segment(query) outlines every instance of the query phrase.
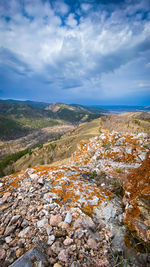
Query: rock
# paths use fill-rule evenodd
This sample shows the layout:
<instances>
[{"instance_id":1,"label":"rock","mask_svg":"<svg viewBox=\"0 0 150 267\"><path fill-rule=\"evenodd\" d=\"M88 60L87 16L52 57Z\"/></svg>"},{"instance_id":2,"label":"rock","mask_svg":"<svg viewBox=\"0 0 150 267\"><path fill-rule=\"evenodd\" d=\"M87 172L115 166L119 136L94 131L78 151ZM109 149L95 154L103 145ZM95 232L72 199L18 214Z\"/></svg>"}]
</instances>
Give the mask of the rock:
<instances>
[{"instance_id":1,"label":"rock","mask_svg":"<svg viewBox=\"0 0 150 267\"><path fill-rule=\"evenodd\" d=\"M124 243L125 229L124 227L114 227L113 230L113 234L114 236L112 242L112 248L113 252L117 253L123 251L124 247Z\"/></svg>"},{"instance_id":2,"label":"rock","mask_svg":"<svg viewBox=\"0 0 150 267\"><path fill-rule=\"evenodd\" d=\"M88 216L85 216L87 217L82 219L82 223L83 227L87 229L88 228L94 230L96 227L92 219Z\"/></svg>"},{"instance_id":3,"label":"rock","mask_svg":"<svg viewBox=\"0 0 150 267\"><path fill-rule=\"evenodd\" d=\"M21 225L23 228L27 226L28 226L29 223L28 220L24 219Z\"/></svg>"},{"instance_id":4,"label":"rock","mask_svg":"<svg viewBox=\"0 0 150 267\"><path fill-rule=\"evenodd\" d=\"M93 249L97 249L97 244L95 240L96 239L89 238L87 242L87 244L89 247L89 248Z\"/></svg>"},{"instance_id":5,"label":"rock","mask_svg":"<svg viewBox=\"0 0 150 267\"><path fill-rule=\"evenodd\" d=\"M22 230L18 235L18 237L24 238L22 237L26 236L27 232L28 233L30 229L29 225L28 227Z\"/></svg>"},{"instance_id":6,"label":"rock","mask_svg":"<svg viewBox=\"0 0 150 267\"><path fill-rule=\"evenodd\" d=\"M4 203L5 202L8 200L9 196L11 196L11 193L9 192L8 192L4 193L4 194L1 201Z\"/></svg>"},{"instance_id":7,"label":"rock","mask_svg":"<svg viewBox=\"0 0 150 267\"><path fill-rule=\"evenodd\" d=\"M55 236L54 235L50 235L48 238L47 244L50 245L52 245L55 240Z\"/></svg>"},{"instance_id":8,"label":"rock","mask_svg":"<svg viewBox=\"0 0 150 267\"><path fill-rule=\"evenodd\" d=\"M15 215L15 217L14 215L10 221L9 226L16 223L21 216L22 215Z\"/></svg>"},{"instance_id":9,"label":"rock","mask_svg":"<svg viewBox=\"0 0 150 267\"><path fill-rule=\"evenodd\" d=\"M18 258L22 255L24 251L23 252L23 248L19 248L16 252L16 257Z\"/></svg>"},{"instance_id":10,"label":"rock","mask_svg":"<svg viewBox=\"0 0 150 267\"><path fill-rule=\"evenodd\" d=\"M8 235L5 239L6 243L9 244L12 240L13 239L9 236Z\"/></svg>"},{"instance_id":11,"label":"rock","mask_svg":"<svg viewBox=\"0 0 150 267\"><path fill-rule=\"evenodd\" d=\"M69 212L67 212L64 222L70 224L71 224L72 220L72 214Z\"/></svg>"},{"instance_id":12,"label":"rock","mask_svg":"<svg viewBox=\"0 0 150 267\"><path fill-rule=\"evenodd\" d=\"M67 262L68 260L68 254L66 250L64 248L63 251L62 249L58 255L58 259L63 262Z\"/></svg>"},{"instance_id":13,"label":"rock","mask_svg":"<svg viewBox=\"0 0 150 267\"><path fill-rule=\"evenodd\" d=\"M65 222L62 222L58 224L58 228L59 227L63 229L67 230L69 226L69 224Z\"/></svg>"},{"instance_id":14,"label":"rock","mask_svg":"<svg viewBox=\"0 0 150 267\"><path fill-rule=\"evenodd\" d=\"M40 177L36 174L30 174L30 178L33 180L36 180Z\"/></svg>"},{"instance_id":15,"label":"rock","mask_svg":"<svg viewBox=\"0 0 150 267\"><path fill-rule=\"evenodd\" d=\"M5 259L6 253L6 251L2 248L0 248L0 260L1 260Z\"/></svg>"},{"instance_id":16,"label":"rock","mask_svg":"<svg viewBox=\"0 0 150 267\"><path fill-rule=\"evenodd\" d=\"M33 264L33 260L35 260L39 263L40 261L44 262L45 258L45 256L41 251L41 247L36 247L38 248L34 248L30 250L26 253L17 259L11 266L12 267L27 267L35 265ZM22 252L23 251L19 251L18 254Z\"/></svg>"},{"instance_id":17,"label":"rock","mask_svg":"<svg viewBox=\"0 0 150 267\"><path fill-rule=\"evenodd\" d=\"M57 214L59 215L51 215L50 220L50 225L53 226L58 226L58 224L62 222L62 218L61 215Z\"/></svg>"},{"instance_id":18,"label":"rock","mask_svg":"<svg viewBox=\"0 0 150 267\"><path fill-rule=\"evenodd\" d=\"M41 219L41 220L37 222L37 227L39 228L43 227L48 223L48 219L45 218Z\"/></svg>"},{"instance_id":19,"label":"rock","mask_svg":"<svg viewBox=\"0 0 150 267\"><path fill-rule=\"evenodd\" d=\"M55 241L51 247L51 249L54 253L58 254L62 249L62 245L59 241Z\"/></svg>"},{"instance_id":20,"label":"rock","mask_svg":"<svg viewBox=\"0 0 150 267\"><path fill-rule=\"evenodd\" d=\"M55 263L53 267L62 267L59 263Z\"/></svg>"},{"instance_id":21,"label":"rock","mask_svg":"<svg viewBox=\"0 0 150 267\"><path fill-rule=\"evenodd\" d=\"M42 185L44 184L44 180L41 176L39 180L38 178L38 182L41 186Z\"/></svg>"},{"instance_id":22,"label":"rock","mask_svg":"<svg viewBox=\"0 0 150 267\"><path fill-rule=\"evenodd\" d=\"M2 183L0 183L0 187L3 187L4 184Z\"/></svg>"},{"instance_id":23,"label":"rock","mask_svg":"<svg viewBox=\"0 0 150 267\"><path fill-rule=\"evenodd\" d=\"M10 233L11 233L15 230L16 226L17 225L13 225L11 226L7 226L5 231L4 234L6 236L10 235Z\"/></svg>"},{"instance_id":24,"label":"rock","mask_svg":"<svg viewBox=\"0 0 150 267\"><path fill-rule=\"evenodd\" d=\"M149 186L150 168L150 152L148 152L146 158L143 162L140 167L134 170L127 175L127 178L124 184L125 195L124 196L123 201L125 205L125 210L123 218L123 221L126 225L129 230L135 234L146 243L150 244L150 232L149 228L150 216L149 210L150 202L149 192L150 188Z\"/></svg>"},{"instance_id":25,"label":"rock","mask_svg":"<svg viewBox=\"0 0 150 267\"><path fill-rule=\"evenodd\" d=\"M59 238L60 237L64 237L68 234L67 233L65 229L57 229L59 230L55 230L54 235L55 233L55 236Z\"/></svg>"},{"instance_id":26,"label":"rock","mask_svg":"<svg viewBox=\"0 0 150 267\"><path fill-rule=\"evenodd\" d=\"M66 246L68 246L68 245L72 244L73 241L74 240L68 237L64 240L63 244Z\"/></svg>"},{"instance_id":27,"label":"rock","mask_svg":"<svg viewBox=\"0 0 150 267\"><path fill-rule=\"evenodd\" d=\"M50 234L52 230L52 227L50 226L49 225L46 229L47 235L51 235Z\"/></svg>"},{"instance_id":28,"label":"rock","mask_svg":"<svg viewBox=\"0 0 150 267\"><path fill-rule=\"evenodd\" d=\"M50 203L52 203L52 201L51 194L49 193L45 193L43 197L44 200Z\"/></svg>"}]
</instances>

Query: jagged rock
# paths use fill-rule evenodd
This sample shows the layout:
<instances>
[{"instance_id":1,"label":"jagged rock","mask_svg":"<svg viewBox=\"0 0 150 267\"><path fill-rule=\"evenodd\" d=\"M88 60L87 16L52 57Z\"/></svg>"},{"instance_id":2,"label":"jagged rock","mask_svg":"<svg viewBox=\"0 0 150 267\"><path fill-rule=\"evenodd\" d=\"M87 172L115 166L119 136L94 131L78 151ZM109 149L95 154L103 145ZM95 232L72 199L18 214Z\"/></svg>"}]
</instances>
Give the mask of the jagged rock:
<instances>
[{"instance_id":1,"label":"jagged rock","mask_svg":"<svg viewBox=\"0 0 150 267\"><path fill-rule=\"evenodd\" d=\"M10 221L9 226L16 223L21 216L22 215L15 215L15 217L14 215Z\"/></svg>"},{"instance_id":2,"label":"jagged rock","mask_svg":"<svg viewBox=\"0 0 150 267\"><path fill-rule=\"evenodd\" d=\"M123 219L124 222L127 226L130 231L136 233L138 237L144 241L145 242L150 244L150 223L149 225L150 219L149 211L150 201L150 197L149 192L150 188L149 184L150 170L150 153L148 153L146 158L145 160L140 167L128 174L126 182L124 184L125 195L124 196L124 203L126 207Z\"/></svg>"},{"instance_id":3,"label":"jagged rock","mask_svg":"<svg viewBox=\"0 0 150 267\"><path fill-rule=\"evenodd\" d=\"M69 212L67 212L64 222L70 224L72 221L72 214Z\"/></svg>"},{"instance_id":4,"label":"jagged rock","mask_svg":"<svg viewBox=\"0 0 150 267\"><path fill-rule=\"evenodd\" d=\"M48 237L47 245L48 243L48 245L52 245L55 240L55 236L53 235L52 235Z\"/></svg>"}]
</instances>

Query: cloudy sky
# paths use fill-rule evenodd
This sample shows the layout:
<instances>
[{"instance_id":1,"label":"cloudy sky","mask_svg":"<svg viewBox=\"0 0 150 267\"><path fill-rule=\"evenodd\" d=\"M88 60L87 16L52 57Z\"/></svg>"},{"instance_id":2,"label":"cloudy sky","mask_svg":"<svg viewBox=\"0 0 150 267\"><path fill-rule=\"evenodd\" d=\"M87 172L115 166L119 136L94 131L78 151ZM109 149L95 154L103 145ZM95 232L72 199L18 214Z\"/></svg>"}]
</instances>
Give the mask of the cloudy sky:
<instances>
[{"instance_id":1,"label":"cloudy sky","mask_svg":"<svg viewBox=\"0 0 150 267\"><path fill-rule=\"evenodd\" d=\"M89 1L73 0L0 0L0 98L27 99L50 102L58 102L88 104L118 104L141 105L150 105L150 0L109 0Z\"/></svg>"}]
</instances>

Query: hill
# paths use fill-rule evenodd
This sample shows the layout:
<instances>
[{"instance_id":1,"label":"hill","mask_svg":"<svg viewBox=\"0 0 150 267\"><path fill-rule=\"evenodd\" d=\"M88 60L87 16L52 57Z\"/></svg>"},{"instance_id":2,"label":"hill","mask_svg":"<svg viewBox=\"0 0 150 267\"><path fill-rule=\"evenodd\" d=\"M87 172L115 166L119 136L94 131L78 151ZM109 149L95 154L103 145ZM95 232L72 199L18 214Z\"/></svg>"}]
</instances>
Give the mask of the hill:
<instances>
[{"instance_id":1,"label":"hill","mask_svg":"<svg viewBox=\"0 0 150 267\"><path fill-rule=\"evenodd\" d=\"M87 107L80 105L74 104L70 105L59 103L53 103L45 108L45 110L47 110L51 111L55 114L56 118L67 121L71 123L75 123L84 122L90 121L90 120L98 118L101 116L100 111L99 113L95 112L91 112Z\"/></svg>"},{"instance_id":2,"label":"hill","mask_svg":"<svg viewBox=\"0 0 150 267\"><path fill-rule=\"evenodd\" d=\"M0 140L8 140L12 139L10 140L16 139L22 136L26 135L30 132L29 129L28 129L24 127L19 123L14 120L11 119L5 116L0 115Z\"/></svg>"}]
</instances>

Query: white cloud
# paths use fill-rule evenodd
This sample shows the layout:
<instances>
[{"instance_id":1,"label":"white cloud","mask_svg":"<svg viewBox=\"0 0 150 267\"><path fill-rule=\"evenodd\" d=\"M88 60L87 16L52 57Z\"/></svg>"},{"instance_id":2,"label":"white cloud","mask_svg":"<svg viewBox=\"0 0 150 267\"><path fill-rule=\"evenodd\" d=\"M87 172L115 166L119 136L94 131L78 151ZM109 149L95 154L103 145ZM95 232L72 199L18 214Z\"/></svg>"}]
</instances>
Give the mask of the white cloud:
<instances>
[{"instance_id":1,"label":"white cloud","mask_svg":"<svg viewBox=\"0 0 150 267\"><path fill-rule=\"evenodd\" d=\"M121 79L124 81L123 92L119 91L120 95L126 94L130 91L134 90L130 83L130 70L123 70L121 66L125 66L130 62L136 58L142 58L145 51L148 50L148 39L150 35L150 22L147 20L142 20L134 18L128 18L129 10L132 5L124 9L117 8L110 13L102 8L90 11L87 16L81 16L78 24L74 13L68 14L69 8L63 1L55 2L53 7L47 0L44 4L41 0L26 0L24 6L24 13L22 4L17 0L13 0L9 2L9 8L5 9L1 5L0 12L1 16L0 39L1 46L15 55L18 61L16 61L7 55L7 66L11 65L11 68L19 70L25 69L27 76L36 75L42 77L42 80L52 83L55 90L68 89L70 88L72 96L82 95L90 98L96 95L100 98L106 96L117 96L118 88L121 88ZM90 5L86 4L82 4L81 9L88 12ZM120 82L117 82L116 70L121 71ZM143 66L149 67L149 58L144 61ZM4 19L3 14L12 18L9 22ZM144 87L137 85L145 83L139 83L134 86L142 89ZM122 75L126 72L126 82ZM63 14L67 16L64 20L62 18ZM31 71L27 71L27 65ZM21 64L16 62L22 62L26 65ZM5 60L4 56L1 66ZM137 9L134 8L131 13Z\"/></svg>"},{"instance_id":2,"label":"white cloud","mask_svg":"<svg viewBox=\"0 0 150 267\"><path fill-rule=\"evenodd\" d=\"M77 19L76 21L75 17L73 13L70 13L66 21L66 24L71 27L75 27L77 24Z\"/></svg>"}]
</instances>

